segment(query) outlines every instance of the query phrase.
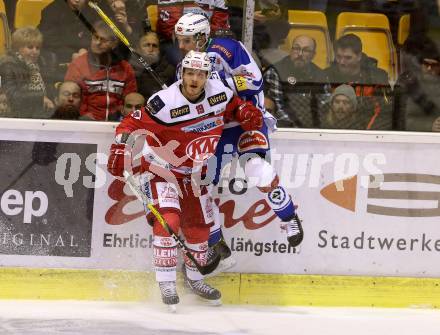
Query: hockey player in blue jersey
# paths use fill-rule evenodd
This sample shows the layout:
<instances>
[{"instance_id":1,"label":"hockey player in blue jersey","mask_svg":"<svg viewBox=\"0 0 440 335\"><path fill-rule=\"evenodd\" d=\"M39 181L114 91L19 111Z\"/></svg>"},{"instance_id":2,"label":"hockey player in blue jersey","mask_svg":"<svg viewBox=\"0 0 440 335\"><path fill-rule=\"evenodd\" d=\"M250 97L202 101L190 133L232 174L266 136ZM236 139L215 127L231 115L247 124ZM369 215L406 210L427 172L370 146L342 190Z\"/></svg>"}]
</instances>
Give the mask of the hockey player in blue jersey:
<instances>
[{"instance_id":1,"label":"hockey player in blue jersey","mask_svg":"<svg viewBox=\"0 0 440 335\"><path fill-rule=\"evenodd\" d=\"M287 231L287 239L290 245L297 247L303 240L303 230L291 198L284 187L280 185L278 176L271 164L265 159L270 149L268 133L276 129L276 119L269 113L263 112L265 122L259 131L246 132L237 124L233 123L225 124L222 136L218 145L214 162L215 168L214 185L218 184L222 168L229 162L221 158L229 157L233 154L244 155L252 157L244 162L244 170L247 177L259 181L255 184L261 192L265 193L269 204L274 212L279 217ZM189 13L182 16L175 26L175 35L180 49L184 55L191 50L207 52L212 64L212 77L217 76L242 99L252 102L255 106L264 111L264 99L262 74L256 63L241 42L228 38L209 38L210 32L210 27L208 19L200 14ZM230 256L230 250L223 238L219 218L211 229L209 243L211 254L215 252L220 253L225 260Z\"/></svg>"}]
</instances>

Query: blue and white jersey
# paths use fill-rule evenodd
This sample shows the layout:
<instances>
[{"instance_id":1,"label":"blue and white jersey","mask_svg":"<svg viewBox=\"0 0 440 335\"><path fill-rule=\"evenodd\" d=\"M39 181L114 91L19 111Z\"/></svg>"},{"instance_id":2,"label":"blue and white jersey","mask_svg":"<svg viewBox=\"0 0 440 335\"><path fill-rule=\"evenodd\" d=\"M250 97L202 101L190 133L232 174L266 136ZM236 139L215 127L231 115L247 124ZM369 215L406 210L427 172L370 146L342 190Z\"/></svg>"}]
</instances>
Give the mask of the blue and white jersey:
<instances>
[{"instance_id":1,"label":"blue and white jersey","mask_svg":"<svg viewBox=\"0 0 440 335\"><path fill-rule=\"evenodd\" d=\"M264 110L263 76L260 69L255 61L242 43L236 40L228 38L215 38L210 40L206 51L211 61L212 67L212 72L211 77L217 76L222 79L226 86L233 90L236 95L245 100L251 101L257 107L262 110L265 121L271 131L275 130L276 119L269 113Z\"/></svg>"}]
</instances>

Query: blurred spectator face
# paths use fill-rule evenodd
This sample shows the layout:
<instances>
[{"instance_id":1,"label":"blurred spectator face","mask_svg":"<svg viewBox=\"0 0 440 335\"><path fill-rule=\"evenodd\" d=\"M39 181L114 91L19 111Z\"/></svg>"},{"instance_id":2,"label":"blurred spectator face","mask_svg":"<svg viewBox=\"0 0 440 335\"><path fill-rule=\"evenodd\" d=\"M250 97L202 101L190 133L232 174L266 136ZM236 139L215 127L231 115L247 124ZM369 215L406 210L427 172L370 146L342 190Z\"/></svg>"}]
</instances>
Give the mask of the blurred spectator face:
<instances>
[{"instance_id":1,"label":"blurred spectator face","mask_svg":"<svg viewBox=\"0 0 440 335\"><path fill-rule=\"evenodd\" d=\"M78 10L84 7L84 6L87 1L88 0L67 0L67 3L71 9Z\"/></svg>"},{"instance_id":2,"label":"blurred spectator face","mask_svg":"<svg viewBox=\"0 0 440 335\"><path fill-rule=\"evenodd\" d=\"M40 55L41 44L37 43L30 43L24 46L23 46L18 49L18 53L27 61L33 63L37 63Z\"/></svg>"},{"instance_id":3,"label":"blurred spectator face","mask_svg":"<svg viewBox=\"0 0 440 335\"><path fill-rule=\"evenodd\" d=\"M142 37L139 42L139 46L138 51L146 60L149 64L153 64L158 62L160 57L159 41L158 37L156 33L148 33Z\"/></svg>"},{"instance_id":4,"label":"blurred spectator face","mask_svg":"<svg viewBox=\"0 0 440 335\"><path fill-rule=\"evenodd\" d=\"M130 93L125 97L124 102L124 104L122 112L123 117L125 117L135 110L141 109L144 105L145 103L145 99L141 94L137 93Z\"/></svg>"},{"instance_id":5,"label":"blurred spectator face","mask_svg":"<svg viewBox=\"0 0 440 335\"><path fill-rule=\"evenodd\" d=\"M97 55L101 55L109 52L117 46L118 42L116 38L112 32L104 29L96 28L92 35L91 44L91 52Z\"/></svg>"},{"instance_id":6,"label":"blurred spectator face","mask_svg":"<svg viewBox=\"0 0 440 335\"><path fill-rule=\"evenodd\" d=\"M198 44L196 40L193 36L190 36L176 35L176 37L178 44L180 50L182 54L182 56L185 56L189 51L193 50L198 51L197 44ZM199 43L201 45L204 43L200 43L200 40Z\"/></svg>"},{"instance_id":7,"label":"blurred spectator face","mask_svg":"<svg viewBox=\"0 0 440 335\"><path fill-rule=\"evenodd\" d=\"M120 0L114 0L116 1L112 1L111 6L114 12L120 14L126 14L126 9L125 2Z\"/></svg>"},{"instance_id":8,"label":"blurred spectator face","mask_svg":"<svg viewBox=\"0 0 440 335\"><path fill-rule=\"evenodd\" d=\"M357 74L360 70L360 64L362 53L357 54L350 48L337 48L335 57L338 68L341 73L351 75Z\"/></svg>"},{"instance_id":9,"label":"blurred spectator face","mask_svg":"<svg viewBox=\"0 0 440 335\"><path fill-rule=\"evenodd\" d=\"M56 102L57 106L59 107L74 108L79 110L81 102L81 90L78 84L71 82L66 82L61 84Z\"/></svg>"},{"instance_id":10,"label":"blurred spectator face","mask_svg":"<svg viewBox=\"0 0 440 335\"><path fill-rule=\"evenodd\" d=\"M9 114L9 109L7 97L5 93L0 93L0 117L7 116L5 115Z\"/></svg>"},{"instance_id":11,"label":"blurred spectator face","mask_svg":"<svg viewBox=\"0 0 440 335\"><path fill-rule=\"evenodd\" d=\"M298 36L293 42L292 48L290 54L290 60L294 63L295 67L303 67L310 63L315 55L315 44L313 39L309 37L305 36Z\"/></svg>"},{"instance_id":12,"label":"blurred spectator face","mask_svg":"<svg viewBox=\"0 0 440 335\"><path fill-rule=\"evenodd\" d=\"M424 58L422 64L422 72L424 75L433 76L439 76L440 74L440 64L437 60L428 58Z\"/></svg>"},{"instance_id":13,"label":"blurred spectator face","mask_svg":"<svg viewBox=\"0 0 440 335\"><path fill-rule=\"evenodd\" d=\"M347 96L343 95L339 94L341 95L337 95L332 99L331 106L331 110L336 120L336 121L340 121L349 117L355 112L352 104L350 100Z\"/></svg>"}]
</instances>

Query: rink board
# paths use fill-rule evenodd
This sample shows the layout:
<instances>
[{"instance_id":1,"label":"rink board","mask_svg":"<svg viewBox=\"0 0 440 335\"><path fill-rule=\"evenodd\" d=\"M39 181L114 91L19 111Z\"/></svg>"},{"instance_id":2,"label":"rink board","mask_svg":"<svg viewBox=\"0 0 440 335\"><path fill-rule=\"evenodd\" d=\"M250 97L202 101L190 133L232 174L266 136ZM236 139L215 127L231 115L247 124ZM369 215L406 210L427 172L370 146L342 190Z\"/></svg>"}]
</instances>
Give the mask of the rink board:
<instances>
[{"instance_id":1,"label":"rink board","mask_svg":"<svg viewBox=\"0 0 440 335\"><path fill-rule=\"evenodd\" d=\"M226 183L218 195L224 220L225 239L232 248L237 265L233 272L212 280L221 288L227 303L371 306L404 306L415 305L438 306L438 255L440 251L440 181L438 148L440 137L436 134L385 132L329 131L299 130L281 130L272 137L272 160L288 192L299 206L299 215L304 221L305 237L300 249L290 248L265 198L246 180L240 168L234 172L235 180L231 183ZM1 197L0 226L0 298L83 299L147 300L157 289L151 278L152 238L151 229L145 222L142 206L123 182L115 179L106 172L107 151L112 140L115 125L110 123L44 120L2 120L0 136L1 174L6 177L0 180ZM42 166L31 162L37 146L53 151L57 160ZM21 171L23 176L13 185L8 185Z\"/></svg>"},{"instance_id":2,"label":"rink board","mask_svg":"<svg viewBox=\"0 0 440 335\"><path fill-rule=\"evenodd\" d=\"M434 308L440 308L440 279L436 278L372 277L346 276L336 276L226 273L206 280L222 292L222 300L224 304L294 306L350 306ZM18 269L5 268L0 270L0 299L78 300L140 301L159 302L157 285L153 273L85 270ZM182 302L186 300L181 277L179 272L178 277L178 291L181 296Z\"/></svg>"}]
</instances>

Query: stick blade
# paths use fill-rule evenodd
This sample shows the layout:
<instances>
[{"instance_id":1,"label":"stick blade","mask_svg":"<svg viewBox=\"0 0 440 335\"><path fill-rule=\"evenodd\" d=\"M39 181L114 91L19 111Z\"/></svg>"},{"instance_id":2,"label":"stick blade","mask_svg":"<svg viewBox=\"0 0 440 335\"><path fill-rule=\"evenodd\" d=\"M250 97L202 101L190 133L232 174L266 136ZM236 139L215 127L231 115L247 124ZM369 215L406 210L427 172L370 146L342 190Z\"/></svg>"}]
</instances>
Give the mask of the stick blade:
<instances>
[{"instance_id":1,"label":"stick blade","mask_svg":"<svg viewBox=\"0 0 440 335\"><path fill-rule=\"evenodd\" d=\"M202 265L197 266L198 271L203 275L206 275L212 273L218 266L221 260L221 257L218 253L215 258L209 263L206 264L202 266Z\"/></svg>"}]
</instances>

